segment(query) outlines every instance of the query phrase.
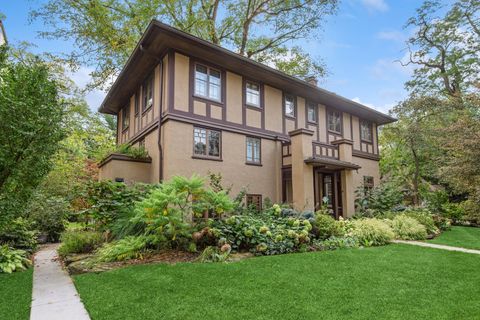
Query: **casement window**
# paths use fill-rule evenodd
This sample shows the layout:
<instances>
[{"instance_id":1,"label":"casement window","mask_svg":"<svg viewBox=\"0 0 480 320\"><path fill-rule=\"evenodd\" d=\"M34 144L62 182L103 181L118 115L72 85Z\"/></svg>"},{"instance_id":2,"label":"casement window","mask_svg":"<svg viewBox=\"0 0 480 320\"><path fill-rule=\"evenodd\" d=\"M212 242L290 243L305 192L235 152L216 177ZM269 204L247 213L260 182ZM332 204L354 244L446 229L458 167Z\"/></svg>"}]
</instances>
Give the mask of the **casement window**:
<instances>
[{"instance_id":1,"label":"casement window","mask_svg":"<svg viewBox=\"0 0 480 320\"><path fill-rule=\"evenodd\" d=\"M293 117L295 117L296 111L295 100L293 96L291 95L285 95L285 99L284 103L285 105L285 109L284 111L286 116Z\"/></svg>"},{"instance_id":2,"label":"casement window","mask_svg":"<svg viewBox=\"0 0 480 320\"><path fill-rule=\"evenodd\" d=\"M307 102L306 107L307 105L307 121L313 123L317 123L317 106L316 104L311 102Z\"/></svg>"},{"instance_id":3,"label":"casement window","mask_svg":"<svg viewBox=\"0 0 480 320\"><path fill-rule=\"evenodd\" d=\"M372 142L372 125L371 123L367 121L361 120L360 123L360 134L361 140L365 141Z\"/></svg>"},{"instance_id":4,"label":"casement window","mask_svg":"<svg viewBox=\"0 0 480 320\"><path fill-rule=\"evenodd\" d=\"M124 130L128 128L129 126L129 104L122 109L122 129Z\"/></svg>"},{"instance_id":5,"label":"casement window","mask_svg":"<svg viewBox=\"0 0 480 320\"><path fill-rule=\"evenodd\" d=\"M143 99L142 108L143 111L148 109L149 108L153 105L153 75L150 75L144 83L143 86L143 90L142 95Z\"/></svg>"},{"instance_id":6,"label":"casement window","mask_svg":"<svg viewBox=\"0 0 480 320\"><path fill-rule=\"evenodd\" d=\"M261 164L261 140L258 138L250 137L246 137L246 162L252 164Z\"/></svg>"},{"instance_id":7,"label":"casement window","mask_svg":"<svg viewBox=\"0 0 480 320\"><path fill-rule=\"evenodd\" d=\"M196 63L195 70L195 87L194 89L195 95L219 101L221 100L221 72L215 69L210 68Z\"/></svg>"},{"instance_id":8,"label":"casement window","mask_svg":"<svg viewBox=\"0 0 480 320\"><path fill-rule=\"evenodd\" d=\"M257 107L260 107L260 86L259 84L247 81L246 84L246 93L245 91L246 99L246 104Z\"/></svg>"},{"instance_id":9,"label":"casement window","mask_svg":"<svg viewBox=\"0 0 480 320\"><path fill-rule=\"evenodd\" d=\"M374 187L374 178L371 176L363 176L364 184L364 190L367 191L371 191Z\"/></svg>"},{"instance_id":10,"label":"casement window","mask_svg":"<svg viewBox=\"0 0 480 320\"><path fill-rule=\"evenodd\" d=\"M216 158L220 158L221 154L221 132L204 128L196 127L194 129L194 154L195 156Z\"/></svg>"},{"instance_id":11,"label":"casement window","mask_svg":"<svg viewBox=\"0 0 480 320\"><path fill-rule=\"evenodd\" d=\"M342 129L341 112L335 111L328 111L328 129L329 131L341 134L342 133Z\"/></svg>"},{"instance_id":12,"label":"casement window","mask_svg":"<svg viewBox=\"0 0 480 320\"><path fill-rule=\"evenodd\" d=\"M246 205L248 208L252 207L256 209L254 210L261 211L262 209L262 195L258 194L247 194L246 197Z\"/></svg>"},{"instance_id":13,"label":"casement window","mask_svg":"<svg viewBox=\"0 0 480 320\"><path fill-rule=\"evenodd\" d=\"M140 90L137 90L139 91L135 94L134 101L134 108L135 116L137 116L139 112L139 96Z\"/></svg>"}]
</instances>

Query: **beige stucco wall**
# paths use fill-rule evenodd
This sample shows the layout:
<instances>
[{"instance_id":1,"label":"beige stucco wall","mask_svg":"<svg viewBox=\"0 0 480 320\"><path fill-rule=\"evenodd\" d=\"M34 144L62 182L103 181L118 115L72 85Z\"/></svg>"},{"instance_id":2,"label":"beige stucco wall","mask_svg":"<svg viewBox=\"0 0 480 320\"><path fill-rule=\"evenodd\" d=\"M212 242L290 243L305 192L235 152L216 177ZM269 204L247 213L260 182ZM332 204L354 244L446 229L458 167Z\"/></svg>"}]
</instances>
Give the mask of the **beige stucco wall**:
<instances>
[{"instance_id":1,"label":"beige stucco wall","mask_svg":"<svg viewBox=\"0 0 480 320\"><path fill-rule=\"evenodd\" d=\"M327 139L326 130L326 109L324 105L319 105L318 111L319 115L318 114L319 120L319 124L320 128L319 133L319 141L325 143L326 143Z\"/></svg>"},{"instance_id":2,"label":"beige stucco wall","mask_svg":"<svg viewBox=\"0 0 480 320\"><path fill-rule=\"evenodd\" d=\"M281 184L280 179L280 168L281 150L278 142L262 139L261 143L262 149L262 166L246 165L245 135L222 131L222 161L205 160L192 158L193 152L193 125L173 121L169 121L164 125L162 134L164 146L164 179L168 179L176 175L181 175L189 177L195 173L205 177L208 172L222 173L224 186L232 185L232 195L236 195L244 186L248 188L248 193L262 194L264 200L267 196L274 201L279 201Z\"/></svg>"},{"instance_id":3,"label":"beige stucco wall","mask_svg":"<svg viewBox=\"0 0 480 320\"><path fill-rule=\"evenodd\" d=\"M353 156L352 162L362 167L357 171L359 172L353 171L353 180L354 190L363 184L363 176L372 176L374 179L374 184L377 185L381 182L380 181L379 162L375 160L366 159Z\"/></svg>"},{"instance_id":4,"label":"beige stucco wall","mask_svg":"<svg viewBox=\"0 0 480 320\"><path fill-rule=\"evenodd\" d=\"M242 119L242 77L236 74L230 72L226 72L226 100L227 104L226 115L226 120L230 122L241 124L243 120Z\"/></svg>"},{"instance_id":5,"label":"beige stucco wall","mask_svg":"<svg viewBox=\"0 0 480 320\"><path fill-rule=\"evenodd\" d=\"M131 184L137 182L150 183L152 182L150 173L151 163L138 162L119 160L112 160L100 167L99 170L99 180L111 180L113 181L117 178L123 178L126 184Z\"/></svg>"},{"instance_id":6,"label":"beige stucco wall","mask_svg":"<svg viewBox=\"0 0 480 320\"><path fill-rule=\"evenodd\" d=\"M257 128L261 128L261 112L258 110L246 109L246 125L248 126Z\"/></svg>"},{"instance_id":7,"label":"beige stucco wall","mask_svg":"<svg viewBox=\"0 0 480 320\"><path fill-rule=\"evenodd\" d=\"M174 81L174 107L175 109L187 112L189 109L188 102L189 104L189 59L188 57L178 53L175 53L174 66L175 64Z\"/></svg>"},{"instance_id":8,"label":"beige stucco wall","mask_svg":"<svg viewBox=\"0 0 480 320\"><path fill-rule=\"evenodd\" d=\"M306 113L305 106L305 99L301 97L297 97L297 110L298 124L298 128L306 128L305 117L305 111Z\"/></svg>"},{"instance_id":9,"label":"beige stucco wall","mask_svg":"<svg viewBox=\"0 0 480 320\"><path fill-rule=\"evenodd\" d=\"M147 150L149 155L152 159L152 164L150 172L150 179L152 183L159 183L160 160L160 156L158 144L158 128L149 133L149 134L145 136L145 147Z\"/></svg>"},{"instance_id":10,"label":"beige stucco wall","mask_svg":"<svg viewBox=\"0 0 480 320\"><path fill-rule=\"evenodd\" d=\"M266 85L264 86L265 108L265 129L272 131L278 132L282 132L282 92L275 88Z\"/></svg>"}]
</instances>

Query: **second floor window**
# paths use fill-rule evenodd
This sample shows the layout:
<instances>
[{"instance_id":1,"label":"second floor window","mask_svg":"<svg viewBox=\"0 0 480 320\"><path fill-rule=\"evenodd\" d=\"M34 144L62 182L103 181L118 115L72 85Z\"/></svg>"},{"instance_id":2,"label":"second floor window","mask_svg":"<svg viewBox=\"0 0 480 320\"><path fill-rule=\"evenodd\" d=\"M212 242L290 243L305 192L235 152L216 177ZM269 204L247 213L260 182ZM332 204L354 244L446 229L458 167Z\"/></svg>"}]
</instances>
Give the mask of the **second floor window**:
<instances>
[{"instance_id":1,"label":"second floor window","mask_svg":"<svg viewBox=\"0 0 480 320\"><path fill-rule=\"evenodd\" d=\"M202 65L197 64L195 67L195 87L194 91L196 95L219 101L221 100L221 75L220 71L213 69L207 67Z\"/></svg>"},{"instance_id":2,"label":"second floor window","mask_svg":"<svg viewBox=\"0 0 480 320\"><path fill-rule=\"evenodd\" d=\"M260 107L260 87L258 84L251 82L247 82L246 85L246 93L245 91L246 97L246 103L253 106Z\"/></svg>"},{"instance_id":3,"label":"second floor window","mask_svg":"<svg viewBox=\"0 0 480 320\"><path fill-rule=\"evenodd\" d=\"M307 105L307 118L308 122L316 123L317 121L317 107L315 103L308 102Z\"/></svg>"},{"instance_id":4,"label":"second floor window","mask_svg":"<svg viewBox=\"0 0 480 320\"><path fill-rule=\"evenodd\" d=\"M371 123L367 121L361 120L360 123L360 128L361 140L367 141L370 142L372 141L372 125Z\"/></svg>"},{"instance_id":5,"label":"second floor window","mask_svg":"<svg viewBox=\"0 0 480 320\"><path fill-rule=\"evenodd\" d=\"M246 159L247 163L261 164L261 140L257 138L251 137L247 137L246 140Z\"/></svg>"},{"instance_id":6,"label":"second floor window","mask_svg":"<svg viewBox=\"0 0 480 320\"><path fill-rule=\"evenodd\" d=\"M142 110L146 110L147 109L153 105L153 76L151 75L145 82L143 85L143 101Z\"/></svg>"},{"instance_id":7,"label":"second floor window","mask_svg":"<svg viewBox=\"0 0 480 320\"><path fill-rule=\"evenodd\" d=\"M341 113L337 111L329 111L328 114L328 130L333 132L341 134L342 130L341 125Z\"/></svg>"},{"instance_id":8,"label":"second floor window","mask_svg":"<svg viewBox=\"0 0 480 320\"><path fill-rule=\"evenodd\" d=\"M293 96L289 95L285 95L285 109L284 111L286 116L293 117L295 117L295 101Z\"/></svg>"},{"instance_id":9,"label":"second floor window","mask_svg":"<svg viewBox=\"0 0 480 320\"><path fill-rule=\"evenodd\" d=\"M122 129L124 130L128 128L129 124L129 107L127 104L122 110Z\"/></svg>"},{"instance_id":10,"label":"second floor window","mask_svg":"<svg viewBox=\"0 0 480 320\"><path fill-rule=\"evenodd\" d=\"M139 93L138 91L135 95L134 100L134 108L135 116L137 116L139 111Z\"/></svg>"},{"instance_id":11,"label":"second floor window","mask_svg":"<svg viewBox=\"0 0 480 320\"><path fill-rule=\"evenodd\" d=\"M212 157L216 158L220 158L221 143L220 138L221 140L221 132L204 128L194 127L194 155L199 156Z\"/></svg>"}]
</instances>

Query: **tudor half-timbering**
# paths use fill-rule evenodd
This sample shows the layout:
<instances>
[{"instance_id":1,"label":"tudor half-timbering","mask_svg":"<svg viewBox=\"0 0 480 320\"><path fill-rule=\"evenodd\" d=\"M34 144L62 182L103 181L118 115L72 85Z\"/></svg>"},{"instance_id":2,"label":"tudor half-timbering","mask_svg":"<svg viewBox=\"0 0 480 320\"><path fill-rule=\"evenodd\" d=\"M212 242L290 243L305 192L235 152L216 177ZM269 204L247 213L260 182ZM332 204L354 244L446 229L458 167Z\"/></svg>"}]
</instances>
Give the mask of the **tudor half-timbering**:
<instances>
[{"instance_id":1,"label":"tudor half-timbering","mask_svg":"<svg viewBox=\"0 0 480 320\"><path fill-rule=\"evenodd\" d=\"M317 87L314 80L302 81L156 21L152 21L101 106L100 112L118 115L117 142L145 146L151 159L137 160L114 154L100 163L100 179L106 179L155 183L176 175L190 176L195 173L205 175L209 172L222 173L225 185L232 185L234 194L244 187L248 189L247 202L259 205L267 197L276 202L289 202L299 209L315 209L326 196L336 216L351 216L354 211L354 189L364 183L371 186L379 182L378 126L391 122L396 119Z\"/></svg>"}]
</instances>

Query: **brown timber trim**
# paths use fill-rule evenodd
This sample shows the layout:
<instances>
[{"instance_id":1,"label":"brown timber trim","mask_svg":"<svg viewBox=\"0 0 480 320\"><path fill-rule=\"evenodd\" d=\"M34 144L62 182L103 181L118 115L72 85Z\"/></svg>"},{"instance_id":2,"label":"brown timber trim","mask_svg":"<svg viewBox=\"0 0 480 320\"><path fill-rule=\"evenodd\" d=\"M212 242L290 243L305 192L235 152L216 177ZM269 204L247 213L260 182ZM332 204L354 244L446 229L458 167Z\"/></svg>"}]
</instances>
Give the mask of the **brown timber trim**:
<instances>
[{"instance_id":1,"label":"brown timber trim","mask_svg":"<svg viewBox=\"0 0 480 320\"><path fill-rule=\"evenodd\" d=\"M168 81L167 79L168 87L168 110L171 111L174 109L174 90L175 90L174 86L175 64L175 53L173 50L169 50L167 54L168 56Z\"/></svg>"},{"instance_id":2,"label":"brown timber trim","mask_svg":"<svg viewBox=\"0 0 480 320\"><path fill-rule=\"evenodd\" d=\"M162 123L171 120L197 125L204 126L209 126L212 128L217 128L217 130L221 130L231 132L238 133L246 135L251 135L271 140L289 141L289 137L285 135L281 134L277 132L247 127L237 123L233 123L227 122L217 119L210 119L200 115L192 114L178 110L174 110L174 112L165 115L162 119Z\"/></svg>"},{"instance_id":3,"label":"brown timber trim","mask_svg":"<svg viewBox=\"0 0 480 320\"><path fill-rule=\"evenodd\" d=\"M357 150L353 150L352 152L352 156L366 159L378 161L380 160L380 156L378 155L366 152Z\"/></svg>"},{"instance_id":4,"label":"brown timber trim","mask_svg":"<svg viewBox=\"0 0 480 320\"><path fill-rule=\"evenodd\" d=\"M134 158L127 155L122 154L118 153L112 153L98 163L98 167L100 168L106 164L113 160L126 161L132 162L151 163L152 161L151 157L145 158Z\"/></svg>"},{"instance_id":5,"label":"brown timber trim","mask_svg":"<svg viewBox=\"0 0 480 320\"><path fill-rule=\"evenodd\" d=\"M154 119L151 124L146 127L136 134L128 141L127 142L131 144L133 144L145 137L145 136L158 127L158 118L156 119Z\"/></svg>"}]
</instances>

